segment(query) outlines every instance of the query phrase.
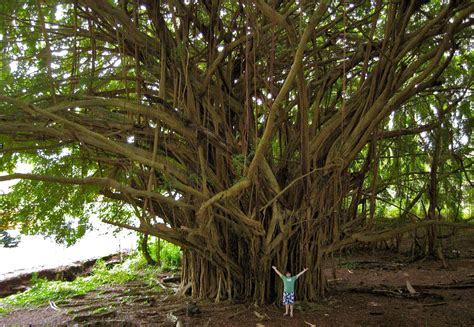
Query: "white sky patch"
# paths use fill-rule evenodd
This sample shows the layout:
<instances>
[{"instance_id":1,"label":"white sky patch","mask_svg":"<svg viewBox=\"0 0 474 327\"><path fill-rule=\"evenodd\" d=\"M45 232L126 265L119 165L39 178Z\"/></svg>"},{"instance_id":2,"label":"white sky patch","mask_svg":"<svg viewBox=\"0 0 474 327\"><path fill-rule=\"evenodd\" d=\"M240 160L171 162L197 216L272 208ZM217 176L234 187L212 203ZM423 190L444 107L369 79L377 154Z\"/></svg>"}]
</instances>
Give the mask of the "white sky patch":
<instances>
[{"instance_id":1,"label":"white sky patch","mask_svg":"<svg viewBox=\"0 0 474 327\"><path fill-rule=\"evenodd\" d=\"M387 192L391 195L389 196L395 197L396 195L396 191L390 188L387 188Z\"/></svg>"},{"instance_id":2,"label":"white sky patch","mask_svg":"<svg viewBox=\"0 0 474 327\"><path fill-rule=\"evenodd\" d=\"M462 135L459 141L462 145L467 145L469 141L469 137L466 135Z\"/></svg>"},{"instance_id":3,"label":"white sky patch","mask_svg":"<svg viewBox=\"0 0 474 327\"><path fill-rule=\"evenodd\" d=\"M62 57L66 55L67 55L68 51L64 49L63 49L59 51L53 51L53 53L55 56Z\"/></svg>"},{"instance_id":4,"label":"white sky patch","mask_svg":"<svg viewBox=\"0 0 474 327\"><path fill-rule=\"evenodd\" d=\"M254 96L252 96L252 100L258 104L256 105L262 105L263 101L261 99Z\"/></svg>"},{"instance_id":5,"label":"white sky patch","mask_svg":"<svg viewBox=\"0 0 474 327\"><path fill-rule=\"evenodd\" d=\"M389 117L388 126L390 130L392 130L394 125L394 122L395 112L392 112Z\"/></svg>"},{"instance_id":6,"label":"white sky patch","mask_svg":"<svg viewBox=\"0 0 474 327\"><path fill-rule=\"evenodd\" d=\"M436 116L438 116L438 110L436 106L432 104L430 104L430 108L432 109Z\"/></svg>"},{"instance_id":7,"label":"white sky patch","mask_svg":"<svg viewBox=\"0 0 474 327\"><path fill-rule=\"evenodd\" d=\"M119 57L118 59L114 61L112 65L115 67L119 67L121 64L121 60Z\"/></svg>"},{"instance_id":8,"label":"white sky patch","mask_svg":"<svg viewBox=\"0 0 474 327\"><path fill-rule=\"evenodd\" d=\"M4 181L0 182L0 194L6 193L9 192L10 187L14 185L19 182L19 178L14 180ZM23 163L19 163L16 168L15 173L31 173L33 167L31 164ZM3 172L0 175L4 176L9 174L8 173L4 172Z\"/></svg>"},{"instance_id":9,"label":"white sky patch","mask_svg":"<svg viewBox=\"0 0 474 327\"><path fill-rule=\"evenodd\" d=\"M61 150L60 157L62 157L67 156L72 154L72 150L68 148L64 148Z\"/></svg>"},{"instance_id":10,"label":"white sky patch","mask_svg":"<svg viewBox=\"0 0 474 327\"><path fill-rule=\"evenodd\" d=\"M9 65L10 69L12 73L16 72L18 68L18 62L16 61L11 61Z\"/></svg>"},{"instance_id":11,"label":"white sky patch","mask_svg":"<svg viewBox=\"0 0 474 327\"><path fill-rule=\"evenodd\" d=\"M65 8L64 9L63 5L60 4L56 6L55 17L56 20L62 20L64 18Z\"/></svg>"}]
</instances>

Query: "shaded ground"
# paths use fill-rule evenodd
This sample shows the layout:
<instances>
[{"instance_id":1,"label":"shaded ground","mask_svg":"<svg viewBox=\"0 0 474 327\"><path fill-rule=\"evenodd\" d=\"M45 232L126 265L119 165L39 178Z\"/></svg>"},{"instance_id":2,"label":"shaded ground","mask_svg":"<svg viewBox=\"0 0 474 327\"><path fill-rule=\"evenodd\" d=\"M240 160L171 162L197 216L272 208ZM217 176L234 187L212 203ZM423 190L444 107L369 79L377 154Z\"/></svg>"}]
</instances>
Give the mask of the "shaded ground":
<instances>
[{"instance_id":1,"label":"shaded ground","mask_svg":"<svg viewBox=\"0 0 474 327\"><path fill-rule=\"evenodd\" d=\"M464 249L459 258L446 259L447 267L443 268L442 261L426 260L409 263L403 256L396 257L391 253L379 253L372 255L359 255L336 260L335 276L332 267L326 270L330 288L326 295L326 299L318 303L297 303L295 307L295 318L282 317L283 309L275 304L257 307L248 304L216 303L199 302L196 306L182 299L167 295L173 291L173 284L166 284L168 290L160 293L143 283L135 282L117 286L110 286L57 304L59 311L53 310L49 305L39 308L18 310L5 317L0 319L0 326L15 324L53 325L64 324L133 326L140 325L176 326L176 319L184 326L308 326L312 324L318 326L474 326L474 247ZM407 279L418 293L410 294L406 285Z\"/></svg>"}]
</instances>

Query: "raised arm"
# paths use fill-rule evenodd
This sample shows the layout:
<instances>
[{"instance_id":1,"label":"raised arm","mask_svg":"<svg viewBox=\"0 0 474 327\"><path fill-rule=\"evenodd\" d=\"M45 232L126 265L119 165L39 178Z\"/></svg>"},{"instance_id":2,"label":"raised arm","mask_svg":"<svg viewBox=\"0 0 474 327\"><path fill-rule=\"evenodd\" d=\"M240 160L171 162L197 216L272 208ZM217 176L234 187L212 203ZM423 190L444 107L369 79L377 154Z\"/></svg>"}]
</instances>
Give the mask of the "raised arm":
<instances>
[{"instance_id":1,"label":"raised arm","mask_svg":"<svg viewBox=\"0 0 474 327\"><path fill-rule=\"evenodd\" d=\"M275 266L272 266L272 267L279 276L281 277L284 275L280 272L279 272Z\"/></svg>"},{"instance_id":2,"label":"raised arm","mask_svg":"<svg viewBox=\"0 0 474 327\"><path fill-rule=\"evenodd\" d=\"M309 268L304 268L301 272L296 275L297 279L298 278L305 273L308 269Z\"/></svg>"}]
</instances>

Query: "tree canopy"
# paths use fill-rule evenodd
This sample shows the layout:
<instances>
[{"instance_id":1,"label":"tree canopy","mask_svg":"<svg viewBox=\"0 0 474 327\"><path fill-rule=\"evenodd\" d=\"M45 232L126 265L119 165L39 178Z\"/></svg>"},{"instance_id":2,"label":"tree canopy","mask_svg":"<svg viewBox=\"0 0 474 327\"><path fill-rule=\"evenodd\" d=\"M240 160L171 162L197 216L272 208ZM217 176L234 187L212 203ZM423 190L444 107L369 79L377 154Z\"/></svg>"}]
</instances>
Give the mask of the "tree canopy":
<instances>
[{"instance_id":1,"label":"tree canopy","mask_svg":"<svg viewBox=\"0 0 474 327\"><path fill-rule=\"evenodd\" d=\"M471 42L474 6L470 1L262 1L131 0L21 1L1 1L0 51L1 55L0 106L0 169L7 172L0 180L23 179L0 199L4 224L20 223L24 231L56 235L59 240L72 242L87 230L87 216L101 205L101 217L111 224L163 238L184 248L183 287L190 287L194 296L221 298L245 297L263 301L275 294L269 267L276 264L295 271L304 266L316 267L299 286L305 298L314 299L325 291L321 267L325 255L355 242L375 240L388 235L373 231L377 217L390 215L398 217L393 234L420 226L428 227L428 252L435 251L437 223L458 222L472 211L472 96L474 55ZM32 164L31 173L14 172L19 162Z\"/></svg>"}]
</instances>

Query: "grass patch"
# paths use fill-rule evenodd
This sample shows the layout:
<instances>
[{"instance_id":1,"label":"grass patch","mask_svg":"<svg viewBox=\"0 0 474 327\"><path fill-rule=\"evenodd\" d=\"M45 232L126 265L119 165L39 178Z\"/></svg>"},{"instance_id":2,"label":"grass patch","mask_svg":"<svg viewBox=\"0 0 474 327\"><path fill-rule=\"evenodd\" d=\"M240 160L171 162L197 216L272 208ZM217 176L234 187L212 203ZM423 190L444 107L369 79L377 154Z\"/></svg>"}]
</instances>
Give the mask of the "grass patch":
<instances>
[{"instance_id":1,"label":"grass patch","mask_svg":"<svg viewBox=\"0 0 474 327\"><path fill-rule=\"evenodd\" d=\"M11 311L5 308L0 305L0 317L6 315Z\"/></svg>"},{"instance_id":2,"label":"grass patch","mask_svg":"<svg viewBox=\"0 0 474 327\"><path fill-rule=\"evenodd\" d=\"M160 262L162 271L175 271L181 266L182 254L180 247L164 240L160 240L154 237L149 237L148 242L148 248L149 254L153 260ZM138 266L144 267L148 265L141 251L137 253L139 259Z\"/></svg>"},{"instance_id":3,"label":"grass patch","mask_svg":"<svg viewBox=\"0 0 474 327\"><path fill-rule=\"evenodd\" d=\"M107 307L100 307L96 309L93 312L93 314L101 314L109 312L111 310Z\"/></svg>"},{"instance_id":4,"label":"grass patch","mask_svg":"<svg viewBox=\"0 0 474 327\"><path fill-rule=\"evenodd\" d=\"M351 262L346 262L339 265L342 268L350 269L353 270L359 268L360 264L361 263L355 262L349 261Z\"/></svg>"},{"instance_id":5,"label":"grass patch","mask_svg":"<svg viewBox=\"0 0 474 327\"><path fill-rule=\"evenodd\" d=\"M41 305L51 300L57 303L69 298L83 295L104 285L121 284L138 279L146 281L153 287L156 279L157 269L152 267L140 268L137 262L138 258L131 258L126 260L123 264L117 265L110 269L108 269L103 261L99 260L94 267L91 275L84 277L79 277L73 281L69 282L65 281L49 281L45 279L41 279L33 275L32 282L33 286L25 292L16 294L0 299L0 316L4 316L16 308L21 307L28 307Z\"/></svg>"}]
</instances>

